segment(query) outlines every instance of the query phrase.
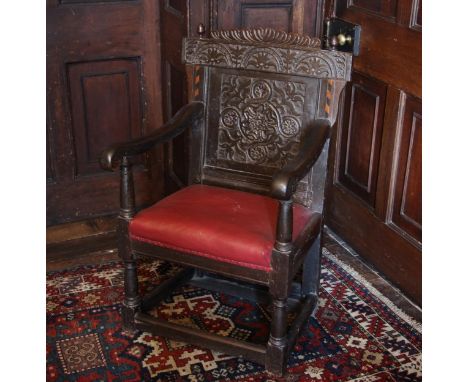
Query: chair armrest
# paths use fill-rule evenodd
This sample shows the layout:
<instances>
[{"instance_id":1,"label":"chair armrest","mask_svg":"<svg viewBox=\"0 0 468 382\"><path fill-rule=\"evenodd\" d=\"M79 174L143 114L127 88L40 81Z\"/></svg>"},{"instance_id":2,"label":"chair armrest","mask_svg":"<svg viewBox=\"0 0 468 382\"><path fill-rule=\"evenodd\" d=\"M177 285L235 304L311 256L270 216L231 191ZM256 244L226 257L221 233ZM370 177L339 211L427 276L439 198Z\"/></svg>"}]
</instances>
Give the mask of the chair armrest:
<instances>
[{"instance_id":1,"label":"chair armrest","mask_svg":"<svg viewBox=\"0 0 468 382\"><path fill-rule=\"evenodd\" d=\"M198 101L189 103L183 107L172 117L170 121L165 124L159 129L147 135L127 142L116 144L103 151L100 160L101 166L106 170L113 171L112 165L115 161L119 161L124 157L128 157L144 153L154 147L155 145L164 143L172 139L183 132L186 128L194 124L203 114L204 104Z\"/></svg>"},{"instance_id":2,"label":"chair armrest","mask_svg":"<svg viewBox=\"0 0 468 382\"><path fill-rule=\"evenodd\" d=\"M297 155L286 163L284 167L274 174L271 184L271 196L276 199L281 200L289 200L294 192L298 183L307 173L314 164L320 155L323 147L330 134L330 123L326 120L316 120L307 128Z\"/></svg>"}]
</instances>

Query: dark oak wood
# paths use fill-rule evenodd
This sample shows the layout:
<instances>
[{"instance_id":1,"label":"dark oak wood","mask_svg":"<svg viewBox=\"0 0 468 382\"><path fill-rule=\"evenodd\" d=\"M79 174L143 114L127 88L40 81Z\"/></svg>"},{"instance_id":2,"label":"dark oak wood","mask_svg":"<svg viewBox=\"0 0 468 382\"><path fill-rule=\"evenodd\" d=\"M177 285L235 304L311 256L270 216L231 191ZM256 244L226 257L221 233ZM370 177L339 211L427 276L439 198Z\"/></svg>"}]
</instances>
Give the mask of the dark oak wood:
<instances>
[{"instance_id":1,"label":"dark oak wood","mask_svg":"<svg viewBox=\"0 0 468 382\"><path fill-rule=\"evenodd\" d=\"M383 13L372 11L376 5L383 9L388 0L379 0L364 2L359 7L345 0L336 0L336 16L362 26L361 47L360 55L354 61L354 69L384 82L420 98L422 97L421 88L422 60L421 31L412 29L410 20L402 16L411 12L412 5L419 0L403 1L397 2L396 13L391 17L382 17Z\"/></svg>"},{"instance_id":2,"label":"dark oak wood","mask_svg":"<svg viewBox=\"0 0 468 382\"><path fill-rule=\"evenodd\" d=\"M310 170L312 164L315 164L321 154L325 144L328 140L330 133L330 125L328 120L316 120L304 133L299 151L295 159L290 162L274 175L271 188L271 193L275 198L288 201L296 190L298 183Z\"/></svg>"},{"instance_id":3,"label":"dark oak wood","mask_svg":"<svg viewBox=\"0 0 468 382\"><path fill-rule=\"evenodd\" d=\"M84 221L69 223L47 227L46 234L46 241L47 245L59 245L71 240L78 240L80 239L113 232L115 233L116 229L117 221L115 216L111 217L107 217L91 219Z\"/></svg>"},{"instance_id":4,"label":"dark oak wood","mask_svg":"<svg viewBox=\"0 0 468 382\"><path fill-rule=\"evenodd\" d=\"M390 194L393 199L391 206L390 219L390 224L404 235L418 243L422 241L422 207L421 203L422 183L422 166L421 162L422 154L422 107L421 100L415 97L407 96L405 102L400 136L400 140L397 154L398 158L397 167L395 175L395 182Z\"/></svg>"},{"instance_id":5,"label":"dark oak wood","mask_svg":"<svg viewBox=\"0 0 468 382\"><path fill-rule=\"evenodd\" d=\"M198 37L198 28L201 23L206 35L211 31L222 29L271 27L277 30L289 31L311 36L322 37L323 11L322 0L311 1L307 0L257 0L241 1L197 0L172 2L165 0L159 0L161 23L161 57L163 109L164 121L167 122L178 109L188 102L188 89L193 81L191 72L187 72L181 60L182 38L187 37ZM188 132L182 134L165 146L165 156L166 192L170 193L188 184L190 148L189 143L190 138Z\"/></svg>"},{"instance_id":6,"label":"dark oak wood","mask_svg":"<svg viewBox=\"0 0 468 382\"><path fill-rule=\"evenodd\" d=\"M333 14L333 2L336 6L335 16L362 26L361 53L353 62L353 80L347 87L341 116L338 120L336 133L332 139L329 186L327 192L325 222L362 256L384 274L417 303L421 305L421 250L422 246L421 205L421 154L422 132L421 93L421 34L422 22L420 15L423 1L415 0L408 1L366 0L353 1L339 0L327 2L326 10Z\"/></svg>"},{"instance_id":7,"label":"dark oak wood","mask_svg":"<svg viewBox=\"0 0 468 382\"><path fill-rule=\"evenodd\" d=\"M120 166L120 210L118 220L118 227L117 231L118 235L117 245L119 254L123 261L124 265L124 298L122 310L123 326L126 330L131 330L135 328L134 321L135 317L135 313L141 309L141 299L138 289L138 283L136 257L132 249L128 231L129 224L136 212L135 203L135 195L132 168L132 164L127 156L122 156ZM107 159L110 155L102 155ZM111 158L110 163L113 163Z\"/></svg>"},{"instance_id":8,"label":"dark oak wood","mask_svg":"<svg viewBox=\"0 0 468 382\"><path fill-rule=\"evenodd\" d=\"M273 297L273 311L271 323L270 334L267 345L267 355L265 358L265 365L267 370L272 373L278 375L282 375L286 372L287 356L288 355L287 348L287 298L281 298Z\"/></svg>"},{"instance_id":9,"label":"dark oak wood","mask_svg":"<svg viewBox=\"0 0 468 382\"><path fill-rule=\"evenodd\" d=\"M115 250L115 244L117 236L115 230L110 232L104 232L97 235L92 235L57 243L47 244L47 261L49 264L67 259L71 260L83 254L96 252L113 251Z\"/></svg>"},{"instance_id":10,"label":"dark oak wood","mask_svg":"<svg viewBox=\"0 0 468 382\"><path fill-rule=\"evenodd\" d=\"M79 265L96 264L101 264L110 261L118 261L116 246L116 233L117 219L114 217L105 217L103 218L97 218L84 221L69 223L47 227L46 236L46 267L47 271L61 270L65 268L72 268Z\"/></svg>"},{"instance_id":11,"label":"dark oak wood","mask_svg":"<svg viewBox=\"0 0 468 382\"><path fill-rule=\"evenodd\" d=\"M142 312L138 312L135 317L136 321L135 327L139 329L179 341L194 343L200 346L239 356L243 356L254 361L263 364L266 352L265 346L255 344L244 341L234 339L229 337L225 337L184 326L171 323Z\"/></svg>"},{"instance_id":12,"label":"dark oak wood","mask_svg":"<svg viewBox=\"0 0 468 382\"><path fill-rule=\"evenodd\" d=\"M239 266L234 264L226 263L222 263L218 261L199 256L187 256L186 253L177 251L167 248L157 247L149 243L138 241L134 241L132 244L132 249L137 253L142 254L148 257L152 257L179 264L184 266L196 268L201 270L215 273L249 282L256 283L262 285L268 285L269 279L268 272Z\"/></svg>"},{"instance_id":13,"label":"dark oak wood","mask_svg":"<svg viewBox=\"0 0 468 382\"><path fill-rule=\"evenodd\" d=\"M312 244L309 249L310 255L305 256L303 264L302 287L302 295L313 295L318 296L319 290L321 269L322 245L321 240L322 236L320 233L314 240Z\"/></svg>"},{"instance_id":14,"label":"dark oak wood","mask_svg":"<svg viewBox=\"0 0 468 382\"><path fill-rule=\"evenodd\" d=\"M142 114L140 104L140 91L139 80L140 64L138 59L116 59L109 62L105 61L78 63L69 64L68 75L70 86L71 111L73 118L73 133L75 146L76 164L76 177L95 175L102 172L98 161L99 155L109 144L109 137L113 138L116 142L129 140L140 136Z\"/></svg>"},{"instance_id":15,"label":"dark oak wood","mask_svg":"<svg viewBox=\"0 0 468 382\"><path fill-rule=\"evenodd\" d=\"M218 272L217 274L204 272L202 275L195 275L190 279L189 284L197 287L219 292L225 293L229 295L234 295L240 298L247 299L259 304L268 305L271 303L271 296L267 285L263 286L258 284L248 283L231 278L220 276ZM288 312L294 311L298 304L302 303L302 285L296 281L291 284L291 291L288 300Z\"/></svg>"},{"instance_id":16,"label":"dark oak wood","mask_svg":"<svg viewBox=\"0 0 468 382\"><path fill-rule=\"evenodd\" d=\"M187 85L187 78L185 66L181 61L182 53L182 39L187 36L189 13L187 4L193 2L160 0L159 3L161 18L161 58L163 110L163 117L165 122L169 121L172 116L183 106L188 102ZM166 183L165 192L170 193L187 184L188 164L188 133L183 133L165 145L165 169ZM193 3L189 6L193 7Z\"/></svg>"},{"instance_id":17,"label":"dark oak wood","mask_svg":"<svg viewBox=\"0 0 468 382\"><path fill-rule=\"evenodd\" d=\"M55 231L65 225L48 227L48 244L59 244L59 241L66 243L68 237L77 239L73 246L75 250L70 257L55 256L55 252L47 250L47 272L68 270L83 265L87 266L105 264L119 260L117 252L115 239L109 243L109 247L103 250L94 251L92 248L101 246L100 234L94 234L96 229L101 227L103 218L90 221L66 224L74 226L78 224L83 228L76 229L76 234L63 236L62 232L58 233L54 232L49 236L50 228ZM385 279L359 256L350 249L338 236L325 226L323 232L323 246L344 263L349 265L393 303L404 312L421 322L421 310L407 298L401 292ZM270 299L267 286L262 290L258 290L256 285L252 286L248 284L230 279L228 281L231 287L217 287L223 280L219 281L219 276L214 280L209 273L210 277L196 276L190 280L190 285L225 293L238 295L243 298L265 305L269 303ZM301 295L301 284L293 282L291 289L291 295L288 301L288 312L297 312L299 301ZM83 240L90 244L91 239L95 240L90 251L78 243ZM49 262L49 255L55 258ZM58 241L51 241L52 237ZM108 223L104 223L106 228Z\"/></svg>"},{"instance_id":18,"label":"dark oak wood","mask_svg":"<svg viewBox=\"0 0 468 382\"><path fill-rule=\"evenodd\" d=\"M115 162L120 162L121 182L121 203L118 231L118 249L124 263L125 298L122 312L124 327L129 330L140 329L249 358L265 365L267 370L277 375L284 374L289 353L302 327L316 306L320 271L320 234L322 226L323 195L330 129L336 118L338 97L350 75L351 57L348 53L320 50L320 40L270 29L213 31L210 38L199 37L185 39L182 50L185 61L192 65L190 102L182 108L157 132L128 142L115 145L103 152L101 162L104 169L113 170ZM191 139L188 183L214 184L269 195L279 202L276 237L271 256L271 270L261 270L220 261L212 257L199 256L130 238L128 229L135 212L135 200L131 158L181 135L185 130ZM171 289L191 276L195 267L198 280L200 271L215 273L268 288L272 309L271 331L266 347L219 336L167 322L144 313L152 302L159 302ZM142 300L138 293L136 255L154 257L188 267L172 280L167 280ZM304 262L303 283L300 289L297 316L289 331L287 325L288 301L294 289L293 278ZM293 241L293 200L315 212L301 234Z\"/></svg>"},{"instance_id":19,"label":"dark oak wood","mask_svg":"<svg viewBox=\"0 0 468 382\"><path fill-rule=\"evenodd\" d=\"M223 29L256 28L261 27L313 36L321 36L322 27L323 1L295 0L215 0L211 2L212 23L210 28L213 30Z\"/></svg>"},{"instance_id":20,"label":"dark oak wood","mask_svg":"<svg viewBox=\"0 0 468 382\"><path fill-rule=\"evenodd\" d=\"M204 108L204 104L200 102L192 102L179 110L169 122L153 133L140 138L122 143L116 144L108 148L101 153L101 167L112 172L113 165L126 158L135 156L146 152L158 145L175 138L192 125L196 125L203 114Z\"/></svg>"},{"instance_id":21,"label":"dark oak wood","mask_svg":"<svg viewBox=\"0 0 468 382\"><path fill-rule=\"evenodd\" d=\"M95 235L91 235L61 242L48 244L46 250L46 270L47 272L73 268L80 265L101 264L112 261L118 261L119 259L116 248L116 244L117 236L115 230L111 232L106 232Z\"/></svg>"},{"instance_id":22,"label":"dark oak wood","mask_svg":"<svg viewBox=\"0 0 468 382\"><path fill-rule=\"evenodd\" d=\"M367 203L371 209L375 208L376 193L378 170L382 139L382 133L385 109L387 88L386 84L370 77L365 76L354 70L352 82L347 90L344 111L344 116L341 134L340 160L338 177L340 182Z\"/></svg>"},{"instance_id":23,"label":"dark oak wood","mask_svg":"<svg viewBox=\"0 0 468 382\"><path fill-rule=\"evenodd\" d=\"M47 194L47 224L51 225L118 213L118 200L115 196L119 186L118 176L103 171L99 165L99 153L110 144L138 137L152 131L161 125L161 115L159 39L158 21L159 9L153 0L100 2L70 0L66 1L48 0L47 5ZM138 206L147 205L161 197L164 183L151 182L151 177L161 171L161 148L159 152L146 154L135 168L136 200Z\"/></svg>"}]
</instances>

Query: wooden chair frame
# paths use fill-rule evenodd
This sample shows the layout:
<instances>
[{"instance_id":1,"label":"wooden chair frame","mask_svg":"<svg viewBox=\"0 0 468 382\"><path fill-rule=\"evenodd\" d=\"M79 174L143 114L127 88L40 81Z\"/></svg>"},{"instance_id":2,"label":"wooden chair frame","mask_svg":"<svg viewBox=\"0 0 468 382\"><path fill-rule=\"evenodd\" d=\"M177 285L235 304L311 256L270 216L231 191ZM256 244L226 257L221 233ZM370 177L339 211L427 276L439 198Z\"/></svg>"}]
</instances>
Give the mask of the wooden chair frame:
<instances>
[{"instance_id":1,"label":"wooden chair frame","mask_svg":"<svg viewBox=\"0 0 468 382\"><path fill-rule=\"evenodd\" d=\"M335 122L338 97L350 75L351 54L321 50L319 39L265 29L213 32L210 39L185 39L183 57L192 68L191 102L178 111L168 123L150 135L125 143L113 146L104 152L101 159L102 167L112 171L115 163L120 162L121 186L121 204L118 229L118 251L124 263L125 298L122 310L123 322L125 329L137 329L247 358L264 365L267 371L282 376L286 370L287 358L304 324L317 306L320 271L323 194L326 172L330 127ZM127 228L136 213L131 157L144 153L156 146L170 141L186 130L190 131L192 146L189 183L207 183L267 194L279 202L276 237L271 257L271 272L253 269L205 258L131 239ZM319 79L320 84L315 101L317 106L303 131L300 146L295 156L269 176L252 181L252 177L232 179L217 177L204 168L204 161L200 152L205 152L204 139L209 122L210 91L207 79L219 68L238 71L248 70L250 74L263 73L289 78L304 77ZM177 286L187 282L213 290L231 293L258 301L271 303L272 315L269 341L264 345L254 344L178 325L149 315L147 311L161 301ZM142 298L138 292L136 255L150 256L185 266L177 275L164 282ZM316 212L301 234L293 242L292 235L293 201L304 178L309 189L309 203L303 203ZM235 59L232 55L237 48L254 58L256 53L272 52L272 65L266 65L247 59ZM288 309L297 309L297 314L288 331L287 318ZM297 58L287 66L277 58L287 53ZM302 284L292 280L302 266ZM306 178L312 171L313 177Z\"/></svg>"}]
</instances>

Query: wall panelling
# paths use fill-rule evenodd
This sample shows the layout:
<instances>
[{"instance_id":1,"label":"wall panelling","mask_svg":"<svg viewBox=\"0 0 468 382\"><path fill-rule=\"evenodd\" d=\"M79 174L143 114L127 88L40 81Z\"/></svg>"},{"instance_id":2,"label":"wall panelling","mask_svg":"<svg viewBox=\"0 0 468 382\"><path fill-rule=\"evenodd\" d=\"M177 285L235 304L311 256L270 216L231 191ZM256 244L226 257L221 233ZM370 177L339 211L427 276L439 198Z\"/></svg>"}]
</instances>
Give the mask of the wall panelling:
<instances>
[{"instance_id":1,"label":"wall panelling","mask_svg":"<svg viewBox=\"0 0 468 382\"><path fill-rule=\"evenodd\" d=\"M330 164L333 168L327 189L325 222L363 257L369 261L417 303L421 303L421 217L422 213L421 164L422 125L421 94L421 18L422 0L403 1L389 0L331 0L326 2L325 10L331 10L328 16L333 15L362 26L360 54L353 61L352 81L347 87L342 110L331 145Z\"/></svg>"},{"instance_id":2,"label":"wall panelling","mask_svg":"<svg viewBox=\"0 0 468 382\"><path fill-rule=\"evenodd\" d=\"M112 143L137 137L161 126L162 120L160 86L159 29L159 9L153 0L100 2L94 1L60 1L47 0L47 75L48 145L47 221L49 225L107 215L117 215L119 204L119 174L102 171L98 162L101 151ZM151 181L154 176L162 171L162 151L156 150L139 162L135 170L137 206L143 206L161 197L163 184Z\"/></svg>"}]
</instances>

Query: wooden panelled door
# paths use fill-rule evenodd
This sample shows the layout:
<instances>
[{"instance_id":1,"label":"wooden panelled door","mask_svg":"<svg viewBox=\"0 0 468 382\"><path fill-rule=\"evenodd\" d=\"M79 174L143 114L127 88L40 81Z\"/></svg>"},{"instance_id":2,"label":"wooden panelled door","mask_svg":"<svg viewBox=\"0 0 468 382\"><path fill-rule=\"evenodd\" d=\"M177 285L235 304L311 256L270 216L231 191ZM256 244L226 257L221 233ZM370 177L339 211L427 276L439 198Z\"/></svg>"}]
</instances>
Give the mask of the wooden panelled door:
<instances>
[{"instance_id":1,"label":"wooden panelled door","mask_svg":"<svg viewBox=\"0 0 468 382\"><path fill-rule=\"evenodd\" d=\"M138 137L161 125L159 37L159 8L154 0L135 1L131 0L114 2L93 0L48 0L47 5L47 222L53 224L117 213L119 202L117 195L119 184L118 174L105 172L99 167L99 156L102 150L113 143ZM141 158L135 169L138 205L147 204L161 194L162 183L150 182L151 172L157 170L157 156L150 158Z\"/></svg>"},{"instance_id":2,"label":"wooden panelled door","mask_svg":"<svg viewBox=\"0 0 468 382\"><path fill-rule=\"evenodd\" d=\"M326 223L340 236L416 302L421 304L421 167L422 121L421 98L421 60L422 0L337 0L335 4L337 17L362 26L360 55L353 61L352 81L347 87L332 149L330 163L333 168L327 192L326 211ZM333 5L328 2L325 9L333 9Z\"/></svg>"},{"instance_id":3,"label":"wooden panelled door","mask_svg":"<svg viewBox=\"0 0 468 382\"><path fill-rule=\"evenodd\" d=\"M181 106L187 102L187 77L185 71L185 66L181 61L181 50L183 36L197 36L197 28L200 23L204 24L207 34L211 30L262 27L269 27L279 30L317 36L321 36L323 13L323 0L209 0L159 0L161 17L161 38L163 107L165 120L171 117ZM186 184L188 155L186 134L175 139L173 143L168 144L166 160L166 181L167 191L171 192Z\"/></svg>"},{"instance_id":4,"label":"wooden panelled door","mask_svg":"<svg viewBox=\"0 0 468 382\"><path fill-rule=\"evenodd\" d=\"M307 0L214 0L212 3L212 29L231 29L261 27L267 27L288 32L294 32L314 36L320 36L322 28L322 0L311 1Z\"/></svg>"},{"instance_id":5,"label":"wooden panelled door","mask_svg":"<svg viewBox=\"0 0 468 382\"><path fill-rule=\"evenodd\" d=\"M185 66L182 62L182 39L187 36L188 14L187 1L183 0L159 0L159 4L161 17L161 52L163 115L164 121L168 121L188 100L187 95L187 79ZM166 181L166 193L171 193L186 184L188 171L187 165L188 157L188 133L184 133L175 138L174 140L166 145L166 167L165 171Z\"/></svg>"}]
</instances>

